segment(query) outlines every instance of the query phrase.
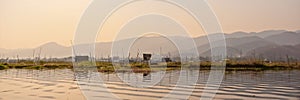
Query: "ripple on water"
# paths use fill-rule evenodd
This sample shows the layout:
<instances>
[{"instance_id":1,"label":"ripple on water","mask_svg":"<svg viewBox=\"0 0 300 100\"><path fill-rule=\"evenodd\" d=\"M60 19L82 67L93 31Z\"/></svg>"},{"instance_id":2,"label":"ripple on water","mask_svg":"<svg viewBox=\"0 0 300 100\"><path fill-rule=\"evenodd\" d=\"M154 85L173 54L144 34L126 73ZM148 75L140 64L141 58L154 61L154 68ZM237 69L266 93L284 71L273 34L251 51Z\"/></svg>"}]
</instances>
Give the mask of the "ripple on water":
<instances>
[{"instance_id":1,"label":"ripple on water","mask_svg":"<svg viewBox=\"0 0 300 100\"><path fill-rule=\"evenodd\" d=\"M219 93L216 95L216 99L232 100L249 99L287 99L296 100L300 98L300 77L299 79L300 73L299 69L294 71L267 71L263 72L243 71L239 71L226 74L222 83L220 87ZM0 90L0 94L11 95L18 93L18 95L31 96L36 96L40 98L49 99L58 99L55 95L60 94L68 95L70 90L71 91L79 90L79 88L73 84L74 73L70 70L40 71L32 71L22 70L16 76L17 70L0 71L0 77L1 81L0 84L8 84L19 89L15 91L9 88ZM141 98L145 99L153 97L160 98L162 97L170 91L171 91L177 81L178 77L178 71L171 71L162 76L163 80L154 87L142 89L134 88L128 85L123 83L115 74L103 74L102 78L108 85L109 89L118 95L122 95L125 99L136 98ZM191 98L198 98L200 97L209 75L209 72L205 71L200 71L200 74L198 84L196 84L196 91ZM23 90L38 90L38 92L43 92L42 96L38 94L29 94L21 91ZM180 91L184 91L190 89L189 87L182 87ZM49 96L48 94L54 93L54 96ZM87 89L85 91L93 91ZM0 99L4 99L2 96Z\"/></svg>"}]
</instances>

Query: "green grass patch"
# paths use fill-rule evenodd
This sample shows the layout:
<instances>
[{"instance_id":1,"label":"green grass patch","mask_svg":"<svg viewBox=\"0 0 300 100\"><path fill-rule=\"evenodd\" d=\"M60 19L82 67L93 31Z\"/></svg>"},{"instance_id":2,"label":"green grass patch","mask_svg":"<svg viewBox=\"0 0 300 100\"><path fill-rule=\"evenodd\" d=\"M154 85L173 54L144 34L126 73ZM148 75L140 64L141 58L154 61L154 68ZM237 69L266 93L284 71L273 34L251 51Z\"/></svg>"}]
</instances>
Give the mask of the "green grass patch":
<instances>
[{"instance_id":1,"label":"green grass patch","mask_svg":"<svg viewBox=\"0 0 300 100\"><path fill-rule=\"evenodd\" d=\"M6 65L0 65L0 70L4 70L10 68Z\"/></svg>"}]
</instances>

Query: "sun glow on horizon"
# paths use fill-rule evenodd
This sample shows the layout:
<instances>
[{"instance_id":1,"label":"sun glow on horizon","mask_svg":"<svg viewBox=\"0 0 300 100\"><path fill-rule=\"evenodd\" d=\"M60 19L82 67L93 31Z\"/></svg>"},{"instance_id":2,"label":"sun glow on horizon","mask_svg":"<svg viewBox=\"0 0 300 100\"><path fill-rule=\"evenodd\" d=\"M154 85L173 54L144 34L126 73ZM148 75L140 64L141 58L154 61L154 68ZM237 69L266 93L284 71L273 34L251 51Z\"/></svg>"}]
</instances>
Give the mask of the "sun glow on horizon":
<instances>
[{"instance_id":1,"label":"sun glow on horizon","mask_svg":"<svg viewBox=\"0 0 300 100\"><path fill-rule=\"evenodd\" d=\"M0 0L0 48L14 49L21 48L33 48L48 42L54 42L66 46L70 46L70 40L73 40L74 35L78 23L82 14L88 6L91 0L53 0L49 1L41 0ZM294 31L300 29L300 0L249 0L245 1L237 0L227 0L223 1L217 0L207 0L211 7L215 12L225 33L231 33L239 31L248 32L260 32L266 30L285 30ZM106 34L96 39L105 42L113 41L114 34ZM113 33L114 29L114 25L119 24L116 22L122 22L119 20L113 20L111 26L107 29L112 29L105 32ZM193 26L191 18L183 17L185 23L188 23ZM117 16L120 19L127 17L126 10L124 12ZM134 13L140 9L128 8L129 12L127 13ZM181 12L174 12L176 8L172 8L173 14L184 14ZM194 27L189 27L194 30L198 29ZM176 17L180 19L180 16ZM197 37L198 35L192 36ZM198 30L197 32L202 32Z\"/></svg>"}]
</instances>

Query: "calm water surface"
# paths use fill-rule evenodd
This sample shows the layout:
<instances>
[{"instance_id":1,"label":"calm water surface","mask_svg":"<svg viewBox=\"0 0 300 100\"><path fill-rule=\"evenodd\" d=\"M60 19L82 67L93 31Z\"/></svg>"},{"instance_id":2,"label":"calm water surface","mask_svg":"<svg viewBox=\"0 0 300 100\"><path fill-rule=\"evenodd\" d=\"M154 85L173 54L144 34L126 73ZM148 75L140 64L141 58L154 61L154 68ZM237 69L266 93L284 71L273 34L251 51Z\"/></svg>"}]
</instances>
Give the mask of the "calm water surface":
<instances>
[{"instance_id":1,"label":"calm water surface","mask_svg":"<svg viewBox=\"0 0 300 100\"><path fill-rule=\"evenodd\" d=\"M259 99L264 100L268 99L272 100L276 99L285 100L300 100L300 70L285 70L283 71L261 71L257 72L253 71L236 71L226 72L222 83L217 94L214 99L227 100L225 99L232 100L232 99L239 100L247 100L251 99L255 100ZM76 94L72 90L79 90L74 81L74 74L72 70L68 69L46 70L41 71L37 70L13 69L8 70L0 70L0 99L4 100L14 98L17 96L24 97L28 96L28 98L33 97L36 99L69 99L70 96ZM131 80L147 82L153 80L153 76L158 75L163 79L153 87L143 88L131 87L120 80L120 78L114 73L110 74L106 73L101 73L101 77L105 82L112 93L123 99L160 99L170 92L175 85L179 77L180 73L179 71L168 71L163 76L163 72L147 73L138 73L139 78L132 78L133 73L120 73L120 77L127 80ZM199 100L200 97L209 75L209 71L200 71L196 87L193 94L188 98L192 100ZM185 70L182 75L187 78L183 81L189 82L189 80L194 79L193 74L198 71L189 70ZM35 91L39 94L32 95L34 94L26 93L29 91ZM54 91L54 90L62 88L60 92ZM98 94L102 94L100 90ZM99 98L103 98L100 95ZM77 93L79 95L83 94Z\"/></svg>"}]
</instances>

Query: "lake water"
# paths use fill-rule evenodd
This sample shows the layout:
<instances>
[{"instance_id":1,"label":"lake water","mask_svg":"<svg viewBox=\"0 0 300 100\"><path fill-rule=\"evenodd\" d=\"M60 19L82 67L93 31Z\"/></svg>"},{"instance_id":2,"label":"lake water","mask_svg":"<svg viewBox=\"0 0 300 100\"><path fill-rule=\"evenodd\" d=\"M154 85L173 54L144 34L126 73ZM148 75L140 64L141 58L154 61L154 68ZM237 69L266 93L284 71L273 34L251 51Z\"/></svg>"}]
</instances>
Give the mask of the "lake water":
<instances>
[{"instance_id":1,"label":"lake water","mask_svg":"<svg viewBox=\"0 0 300 100\"><path fill-rule=\"evenodd\" d=\"M94 92L94 98L104 99L102 98L111 99L104 95L104 91L96 89L97 85L92 86L88 89L81 87L81 91L74 79L74 72L69 69L45 70L41 71L37 70L13 69L8 70L0 70L0 99L7 100L15 99L13 100L35 99L42 100L40 99L51 100L81 100L88 99L82 95ZM283 71L261 71L257 72L253 71L236 71L226 72L217 94L215 95L214 99L219 100L247 100L251 99L255 100L259 99L264 100L270 99L271 100L277 99L284 100L300 100L300 70L285 70ZM134 100L138 99L153 100L159 99L165 97L175 87L180 74L181 73L175 70L173 71L168 71L163 76L163 72L147 73L138 73L135 79L132 73L119 73L119 78L117 74L100 73L102 79L111 93L115 96L125 100ZM201 71L199 72L191 70L184 70L182 74L183 80L181 81L188 83L196 78L198 79L197 84L194 84L195 87L181 87L176 94L173 99L183 99L179 97L184 96L186 92L193 90L192 94L187 98L193 100L199 100L201 96L209 75L209 71ZM131 86L134 82L134 81L146 83L158 79L154 79L155 75L163 80L157 82L155 86L140 88ZM131 85L124 83L120 78L129 81L128 83L132 82ZM192 77L196 74L200 75L197 77ZM80 83L82 87L85 85Z\"/></svg>"}]
</instances>

